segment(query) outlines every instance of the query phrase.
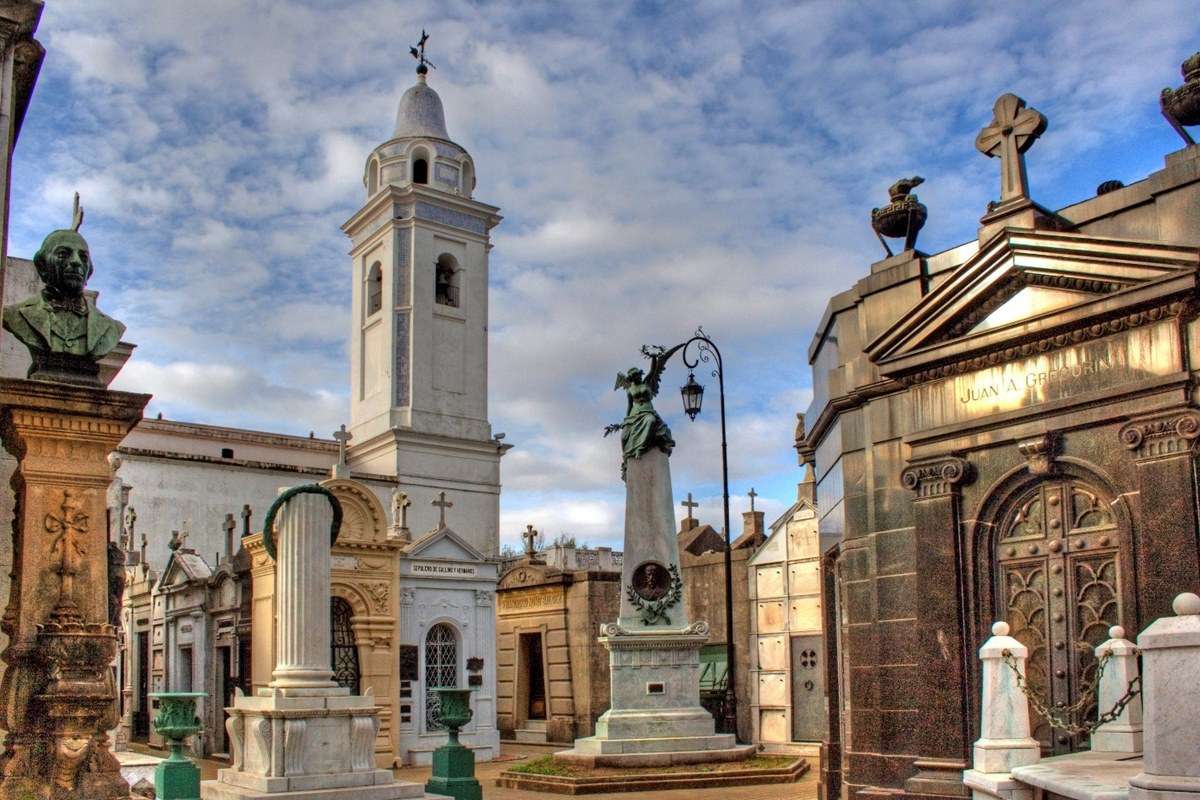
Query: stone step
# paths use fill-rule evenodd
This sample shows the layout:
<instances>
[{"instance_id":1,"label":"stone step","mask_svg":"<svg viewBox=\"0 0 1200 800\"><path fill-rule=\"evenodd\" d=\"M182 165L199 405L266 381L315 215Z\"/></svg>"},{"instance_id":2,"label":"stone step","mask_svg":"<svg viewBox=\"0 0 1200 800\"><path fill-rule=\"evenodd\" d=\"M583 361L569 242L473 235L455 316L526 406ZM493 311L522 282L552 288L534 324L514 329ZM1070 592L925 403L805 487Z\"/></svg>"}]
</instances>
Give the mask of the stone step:
<instances>
[{"instance_id":1,"label":"stone step","mask_svg":"<svg viewBox=\"0 0 1200 800\"><path fill-rule=\"evenodd\" d=\"M631 753L658 753L708 751L727 751L736 746L736 740L733 734L716 734L707 736L661 737L651 737L636 739L616 739L597 736L576 739L574 751L578 753L601 755Z\"/></svg>"},{"instance_id":2,"label":"stone step","mask_svg":"<svg viewBox=\"0 0 1200 800\"><path fill-rule=\"evenodd\" d=\"M547 733L544 727L540 729L518 729L514 731L514 738L516 742L520 743L543 744L548 742Z\"/></svg>"},{"instance_id":3,"label":"stone step","mask_svg":"<svg viewBox=\"0 0 1200 800\"><path fill-rule=\"evenodd\" d=\"M543 731L547 729L547 721L544 719L526 719L525 729L530 730L541 730Z\"/></svg>"}]
</instances>

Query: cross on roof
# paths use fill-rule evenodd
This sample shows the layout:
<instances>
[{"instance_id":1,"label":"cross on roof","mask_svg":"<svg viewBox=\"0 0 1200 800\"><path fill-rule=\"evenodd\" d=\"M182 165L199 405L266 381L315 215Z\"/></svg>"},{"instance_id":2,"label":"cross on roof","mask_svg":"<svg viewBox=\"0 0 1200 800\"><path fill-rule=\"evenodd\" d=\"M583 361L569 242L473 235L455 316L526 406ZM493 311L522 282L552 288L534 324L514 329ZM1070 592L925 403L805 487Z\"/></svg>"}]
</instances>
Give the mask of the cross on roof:
<instances>
[{"instance_id":1,"label":"cross on roof","mask_svg":"<svg viewBox=\"0 0 1200 800\"><path fill-rule=\"evenodd\" d=\"M446 500L446 492L440 491L437 499L431 501L431 505L439 507L440 518L439 519L439 528L443 528L446 526L445 517L446 509L454 506L451 501Z\"/></svg>"},{"instance_id":2,"label":"cross on roof","mask_svg":"<svg viewBox=\"0 0 1200 800\"><path fill-rule=\"evenodd\" d=\"M750 500L750 508L751 512L755 512L755 498L759 495L752 486L748 493Z\"/></svg>"},{"instance_id":3,"label":"cross on roof","mask_svg":"<svg viewBox=\"0 0 1200 800\"><path fill-rule=\"evenodd\" d=\"M243 521L243 531L242 536L245 537L250 535L250 522L252 514L251 508L249 504L244 504L243 508L241 512L241 517Z\"/></svg>"},{"instance_id":4,"label":"cross on roof","mask_svg":"<svg viewBox=\"0 0 1200 800\"><path fill-rule=\"evenodd\" d=\"M693 520L693 510L699 506L699 503L693 501L692 493L689 492L686 500L681 502L680 505L687 508L687 520Z\"/></svg>"},{"instance_id":5,"label":"cross on roof","mask_svg":"<svg viewBox=\"0 0 1200 800\"><path fill-rule=\"evenodd\" d=\"M525 551L527 555L534 555L535 551L535 541L539 532L535 530L532 524L528 524L524 533L522 533L522 538L525 544Z\"/></svg>"},{"instance_id":6,"label":"cross on roof","mask_svg":"<svg viewBox=\"0 0 1200 800\"><path fill-rule=\"evenodd\" d=\"M416 46L410 48L410 53L418 62L417 73L423 75L427 73L429 68L437 68L426 58L425 51L425 46L429 36L423 28L421 36Z\"/></svg>"},{"instance_id":7,"label":"cross on roof","mask_svg":"<svg viewBox=\"0 0 1200 800\"><path fill-rule=\"evenodd\" d=\"M1013 199L1028 197L1027 176L1023 154L1046 129L1047 120L1039 111L1026 106L1024 100L1011 93L1000 95L994 105L994 116L992 122L979 133L976 142L977 149L988 157L999 157L1001 162L1001 202Z\"/></svg>"},{"instance_id":8,"label":"cross on roof","mask_svg":"<svg viewBox=\"0 0 1200 800\"><path fill-rule=\"evenodd\" d=\"M332 434L333 438L337 441L339 446L338 461L338 466L346 466L347 442L354 437L346 429L346 427L343 423L338 430Z\"/></svg>"},{"instance_id":9,"label":"cross on roof","mask_svg":"<svg viewBox=\"0 0 1200 800\"><path fill-rule=\"evenodd\" d=\"M393 497L393 525L401 529L407 529L407 509L413 504L406 493L397 488L394 492Z\"/></svg>"}]
</instances>

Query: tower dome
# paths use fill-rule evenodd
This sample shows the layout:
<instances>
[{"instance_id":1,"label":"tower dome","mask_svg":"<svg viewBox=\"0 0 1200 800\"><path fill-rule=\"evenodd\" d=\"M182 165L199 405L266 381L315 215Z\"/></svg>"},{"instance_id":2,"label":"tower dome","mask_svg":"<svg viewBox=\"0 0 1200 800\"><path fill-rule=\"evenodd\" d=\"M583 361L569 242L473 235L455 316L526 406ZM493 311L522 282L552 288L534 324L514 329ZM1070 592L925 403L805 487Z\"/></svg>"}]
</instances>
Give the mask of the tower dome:
<instances>
[{"instance_id":1,"label":"tower dome","mask_svg":"<svg viewBox=\"0 0 1200 800\"><path fill-rule=\"evenodd\" d=\"M393 138L425 137L450 140L446 129L444 112L442 102L437 92L427 85L425 73L418 72L417 83L408 89L400 99Z\"/></svg>"}]
</instances>

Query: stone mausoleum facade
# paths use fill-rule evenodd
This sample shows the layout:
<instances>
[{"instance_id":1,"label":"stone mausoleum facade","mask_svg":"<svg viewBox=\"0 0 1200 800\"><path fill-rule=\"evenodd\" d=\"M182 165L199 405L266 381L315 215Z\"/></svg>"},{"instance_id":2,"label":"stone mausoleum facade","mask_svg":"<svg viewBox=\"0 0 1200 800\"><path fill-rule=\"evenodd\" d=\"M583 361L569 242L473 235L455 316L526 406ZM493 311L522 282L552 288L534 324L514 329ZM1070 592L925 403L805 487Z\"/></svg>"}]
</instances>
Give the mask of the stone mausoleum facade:
<instances>
[{"instance_id":1,"label":"stone mausoleum facade","mask_svg":"<svg viewBox=\"0 0 1200 800\"><path fill-rule=\"evenodd\" d=\"M1003 619L1029 651L1028 683L1054 703L1073 704L1094 668L1092 649L1115 623L1135 632L1170 611L1172 597L1198 583L1196 443L1200 436L1195 387L1200 364L1200 145L1166 155L1164 168L1128 185L1106 180L1093 197L1054 211L1030 199L1023 156L1045 128L1045 118L1014 95L1004 95L975 144L984 155L1000 157L1001 193L982 217L977 240L931 255L912 244L926 213L904 180L893 187L892 204L876 212L876 231L907 238L909 249L871 265L867 275L831 300L809 350L815 394L797 447L815 469L826 635L829 726L822 761L823 797L965 796L961 773L968 766L979 720L979 649L993 621ZM1034 732L1046 753L1086 748L1086 741L1052 729L1035 713Z\"/></svg>"}]
</instances>

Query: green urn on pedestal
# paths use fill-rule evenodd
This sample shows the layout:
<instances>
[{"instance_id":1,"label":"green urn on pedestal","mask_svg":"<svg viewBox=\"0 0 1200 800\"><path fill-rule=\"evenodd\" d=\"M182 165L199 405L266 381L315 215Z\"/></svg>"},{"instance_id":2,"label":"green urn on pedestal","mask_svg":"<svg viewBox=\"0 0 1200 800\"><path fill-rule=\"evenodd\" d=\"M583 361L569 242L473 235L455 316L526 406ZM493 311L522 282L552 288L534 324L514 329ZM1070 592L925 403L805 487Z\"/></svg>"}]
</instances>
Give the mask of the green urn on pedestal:
<instances>
[{"instance_id":1,"label":"green urn on pedestal","mask_svg":"<svg viewBox=\"0 0 1200 800\"><path fill-rule=\"evenodd\" d=\"M201 725L195 713L197 698L208 696L203 692L158 692L149 695L159 701L159 712L154 720L155 730L169 741L170 755L155 768L155 792L158 800L200 800L200 770L182 754L183 743L186 738L200 731Z\"/></svg>"},{"instance_id":2,"label":"green urn on pedestal","mask_svg":"<svg viewBox=\"0 0 1200 800\"><path fill-rule=\"evenodd\" d=\"M471 689L439 688L439 718L449 731L449 742L433 752L432 767L432 776L425 786L426 792L451 796L459 800L482 800L482 791L480 783L474 776L474 753L459 742L459 731L473 716L469 701Z\"/></svg>"}]
</instances>

